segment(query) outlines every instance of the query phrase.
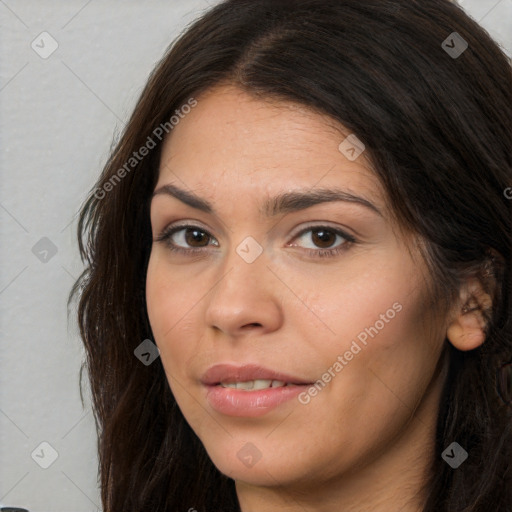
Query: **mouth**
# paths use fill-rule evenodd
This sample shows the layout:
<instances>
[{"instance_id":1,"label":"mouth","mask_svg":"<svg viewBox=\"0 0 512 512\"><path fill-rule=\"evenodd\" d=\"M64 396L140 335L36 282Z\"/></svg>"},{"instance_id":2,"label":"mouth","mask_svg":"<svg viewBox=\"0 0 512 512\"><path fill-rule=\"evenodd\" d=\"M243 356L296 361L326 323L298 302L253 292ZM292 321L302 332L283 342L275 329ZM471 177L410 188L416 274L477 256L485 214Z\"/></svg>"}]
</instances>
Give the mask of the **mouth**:
<instances>
[{"instance_id":1,"label":"mouth","mask_svg":"<svg viewBox=\"0 0 512 512\"><path fill-rule=\"evenodd\" d=\"M256 417L264 415L298 395L313 383L300 378L255 365L236 366L229 364L214 365L206 371L201 380L206 392L205 398L212 408L218 412L227 416L248 417Z\"/></svg>"},{"instance_id":2,"label":"mouth","mask_svg":"<svg viewBox=\"0 0 512 512\"><path fill-rule=\"evenodd\" d=\"M241 382L222 382L217 384L224 388L228 388L241 390L246 391L257 391L266 389L270 389L286 387L293 387L299 385L290 382L286 382L278 380L262 379L253 380Z\"/></svg>"},{"instance_id":3,"label":"mouth","mask_svg":"<svg viewBox=\"0 0 512 512\"><path fill-rule=\"evenodd\" d=\"M306 385L311 383L305 379L253 364L238 365L230 364L216 364L208 369L201 378L201 382L206 386L219 385L232 388L236 385L236 389L253 390L264 389L272 387L280 387L288 385Z\"/></svg>"}]
</instances>

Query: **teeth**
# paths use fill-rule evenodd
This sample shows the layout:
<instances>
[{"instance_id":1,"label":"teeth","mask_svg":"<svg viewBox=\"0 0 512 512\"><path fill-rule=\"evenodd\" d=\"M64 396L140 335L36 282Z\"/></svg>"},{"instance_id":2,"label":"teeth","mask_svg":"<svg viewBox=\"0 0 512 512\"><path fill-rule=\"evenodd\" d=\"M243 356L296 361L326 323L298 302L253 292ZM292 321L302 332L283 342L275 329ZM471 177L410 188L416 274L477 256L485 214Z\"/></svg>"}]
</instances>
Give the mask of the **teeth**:
<instances>
[{"instance_id":1,"label":"teeth","mask_svg":"<svg viewBox=\"0 0 512 512\"><path fill-rule=\"evenodd\" d=\"M249 389L260 390L268 388L271 386L271 380L261 379L255 379L257 380L246 382L248 383L240 383L238 384L237 389Z\"/></svg>"},{"instance_id":2,"label":"teeth","mask_svg":"<svg viewBox=\"0 0 512 512\"><path fill-rule=\"evenodd\" d=\"M237 384L235 383L221 383L221 386L225 388L231 388L235 389L237 388Z\"/></svg>"},{"instance_id":3,"label":"teeth","mask_svg":"<svg viewBox=\"0 0 512 512\"><path fill-rule=\"evenodd\" d=\"M282 381L275 380L261 379L258 379L250 381L243 382L223 383L219 384L225 388L229 388L243 390L247 391L254 390L261 390L271 388L284 387L289 385Z\"/></svg>"}]
</instances>

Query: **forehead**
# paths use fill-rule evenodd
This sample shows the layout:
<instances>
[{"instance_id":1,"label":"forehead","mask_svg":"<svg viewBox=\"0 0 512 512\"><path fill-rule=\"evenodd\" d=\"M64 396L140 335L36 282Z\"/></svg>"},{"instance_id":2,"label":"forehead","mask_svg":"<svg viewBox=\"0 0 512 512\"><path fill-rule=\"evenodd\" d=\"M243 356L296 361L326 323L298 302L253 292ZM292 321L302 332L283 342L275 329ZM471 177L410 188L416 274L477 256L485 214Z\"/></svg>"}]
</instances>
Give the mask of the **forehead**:
<instances>
[{"instance_id":1,"label":"forehead","mask_svg":"<svg viewBox=\"0 0 512 512\"><path fill-rule=\"evenodd\" d=\"M313 111L305 106L294 103L267 99L258 99L232 85L222 85L210 90L196 98L198 103L189 113L183 116L164 142L157 187L174 180L179 176L188 187L212 190L208 186L222 185L231 190L238 186L241 192L243 185L269 193L274 190L293 189L294 185L311 188L317 185L322 187L343 186L349 191L370 194L384 209L384 199L380 185L364 152L354 160L349 160L339 147L351 133L347 129L328 116Z\"/></svg>"}]
</instances>

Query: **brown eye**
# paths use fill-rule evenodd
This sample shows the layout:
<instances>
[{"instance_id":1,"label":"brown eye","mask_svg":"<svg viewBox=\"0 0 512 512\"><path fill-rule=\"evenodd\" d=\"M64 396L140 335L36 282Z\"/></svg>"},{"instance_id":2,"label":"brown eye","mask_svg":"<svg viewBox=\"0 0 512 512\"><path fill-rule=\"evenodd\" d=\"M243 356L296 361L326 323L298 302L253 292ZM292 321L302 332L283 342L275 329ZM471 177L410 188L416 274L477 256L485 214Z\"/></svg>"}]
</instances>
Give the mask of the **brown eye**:
<instances>
[{"instance_id":1,"label":"brown eye","mask_svg":"<svg viewBox=\"0 0 512 512\"><path fill-rule=\"evenodd\" d=\"M302 246L310 257L318 257L320 258L338 255L349 248L352 244L357 243L356 239L352 236L338 229L327 226L311 226L298 233L293 240L302 239L302 243L293 243L292 246ZM308 244L303 244L305 240Z\"/></svg>"},{"instance_id":2,"label":"brown eye","mask_svg":"<svg viewBox=\"0 0 512 512\"><path fill-rule=\"evenodd\" d=\"M207 246L209 241L211 237L203 231L193 228L185 228L185 242L192 247L200 247ZM200 243L202 242L207 242L204 244Z\"/></svg>"},{"instance_id":3,"label":"brown eye","mask_svg":"<svg viewBox=\"0 0 512 512\"><path fill-rule=\"evenodd\" d=\"M350 236L339 230L325 226L312 226L300 232L295 238L304 240L300 245L308 249L329 249L335 244L338 238L338 246L354 241L353 237ZM310 244L310 246L304 245L304 241Z\"/></svg>"},{"instance_id":4,"label":"brown eye","mask_svg":"<svg viewBox=\"0 0 512 512\"><path fill-rule=\"evenodd\" d=\"M184 252L194 252L194 250L200 250L206 247L210 244L218 246L218 242L206 231L196 226L181 226L170 227L166 229L154 241L163 242L172 250Z\"/></svg>"},{"instance_id":5,"label":"brown eye","mask_svg":"<svg viewBox=\"0 0 512 512\"><path fill-rule=\"evenodd\" d=\"M311 230L312 236L312 240L314 244L321 248L328 248L334 244L336 240L336 234L331 230L327 230L323 228L316 228Z\"/></svg>"},{"instance_id":6,"label":"brown eye","mask_svg":"<svg viewBox=\"0 0 512 512\"><path fill-rule=\"evenodd\" d=\"M320 257L335 256L349 248L351 244L356 243L355 238L338 229L325 226L310 226L294 237L296 239L305 238L313 247L304 247L309 256L314 257ZM219 243L206 231L198 226L190 225L180 225L182 226L169 227L162 232L156 239L157 242L164 242L171 251L189 255L204 253L203 249L211 245L218 247ZM303 244L290 244L297 245L303 246Z\"/></svg>"}]
</instances>

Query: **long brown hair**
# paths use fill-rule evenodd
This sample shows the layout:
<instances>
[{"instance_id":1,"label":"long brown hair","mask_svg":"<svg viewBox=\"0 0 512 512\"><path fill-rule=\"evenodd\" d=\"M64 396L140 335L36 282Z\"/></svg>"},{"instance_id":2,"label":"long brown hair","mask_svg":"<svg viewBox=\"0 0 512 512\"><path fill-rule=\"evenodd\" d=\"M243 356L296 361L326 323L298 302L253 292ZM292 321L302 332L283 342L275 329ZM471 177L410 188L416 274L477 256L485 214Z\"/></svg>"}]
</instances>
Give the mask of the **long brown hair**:
<instances>
[{"instance_id":1,"label":"long brown hair","mask_svg":"<svg viewBox=\"0 0 512 512\"><path fill-rule=\"evenodd\" d=\"M440 305L453 300L464 277L475 274L493 293L493 311L487 311L487 339L480 348L464 353L446 343L451 363L440 406L430 479L425 484L425 512L482 512L511 510L511 411L496 392L497 369L512 359L511 201L503 191L512 186L512 73L509 59L487 33L456 4L446 0L226 0L207 11L174 42L150 76L131 117L94 187L80 210L77 241L86 268L71 290L69 302L78 295L77 318L86 353L84 364L90 380L98 439L99 471L104 512L240 511L233 481L217 470L173 399L160 359L145 367L133 351L152 335L145 304L145 278L152 242L149 203L158 175L162 139L172 131L171 117L219 82L233 82L251 95L301 103L340 122L363 141L399 224L420 235L426 244L425 254ZM468 460L454 471L440 455L455 440L470 454Z\"/></svg>"}]
</instances>

